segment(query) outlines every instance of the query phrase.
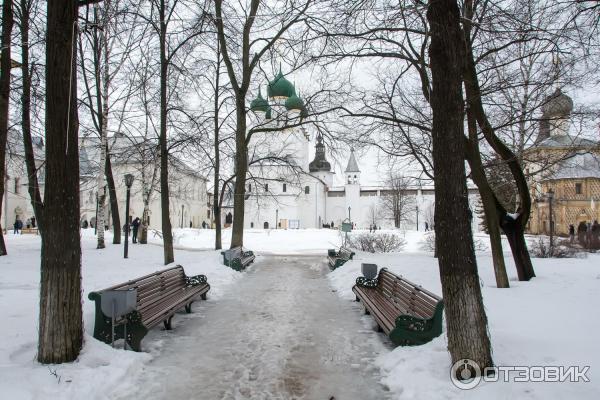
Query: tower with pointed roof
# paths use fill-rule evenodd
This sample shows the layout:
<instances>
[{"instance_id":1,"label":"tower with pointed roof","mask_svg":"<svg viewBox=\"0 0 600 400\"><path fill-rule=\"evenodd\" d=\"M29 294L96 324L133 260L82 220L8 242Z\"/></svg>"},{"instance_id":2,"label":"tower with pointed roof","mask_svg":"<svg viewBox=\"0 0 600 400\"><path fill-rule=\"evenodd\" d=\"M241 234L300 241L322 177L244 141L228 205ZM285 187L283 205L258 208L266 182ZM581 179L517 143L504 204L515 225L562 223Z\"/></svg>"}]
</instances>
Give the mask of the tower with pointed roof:
<instances>
[{"instance_id":1,"label":"tower with pointed roof","mask_svg":"<svg viewBox=\"0 0 600 400\"><path fill-rule=\"evenodd\" d=\"M347 166L345 170L346 180L347 185L360 185L360 171L355 157L354 148L351 148L351 152L349 160Z\"/></svg>"}]
</instances>

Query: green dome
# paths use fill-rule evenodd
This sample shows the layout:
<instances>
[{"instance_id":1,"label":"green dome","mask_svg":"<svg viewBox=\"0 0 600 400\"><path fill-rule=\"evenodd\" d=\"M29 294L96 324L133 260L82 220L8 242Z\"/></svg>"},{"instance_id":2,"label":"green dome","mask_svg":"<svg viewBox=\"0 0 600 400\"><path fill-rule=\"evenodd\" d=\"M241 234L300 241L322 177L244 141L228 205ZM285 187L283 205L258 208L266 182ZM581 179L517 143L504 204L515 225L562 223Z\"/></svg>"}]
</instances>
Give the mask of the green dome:
<instances>
[{"instance_id":1,"label":"green dome","mask_svg":"<svg viewBox=\"0 0 600 400\"><path fill-rule=\"evenodd\" d=\"M266 112L270 110L270 107L267 100L263 98L261 92L260 87L259 89L259 93L257 98L253 100L250 104L250 109L255 112Z\"/></svg>"},{"instance_id":2,"label":"green dome","mask_svg":"<svg viewBox=\"0 0 600 400\"><path fill-rule=\"evenodd\" d=\"M295 89L293 84L285 78L280 70L276 77L268 84L268 97L277 98L288 98L295 95Z\"/></svg>"},{"instance_id":3,"label":"green dome","mask_svg":"<svg viewBox=\"0 0 600 400\"><path fill-rule=\"evenodd\" d=\"M288 111L296 111L303 112L301 111L305 109L305 106L303 100L294 93L292 96L288 97L286 101L285 102L285 106Z\"/></svg>"}]
</instances>

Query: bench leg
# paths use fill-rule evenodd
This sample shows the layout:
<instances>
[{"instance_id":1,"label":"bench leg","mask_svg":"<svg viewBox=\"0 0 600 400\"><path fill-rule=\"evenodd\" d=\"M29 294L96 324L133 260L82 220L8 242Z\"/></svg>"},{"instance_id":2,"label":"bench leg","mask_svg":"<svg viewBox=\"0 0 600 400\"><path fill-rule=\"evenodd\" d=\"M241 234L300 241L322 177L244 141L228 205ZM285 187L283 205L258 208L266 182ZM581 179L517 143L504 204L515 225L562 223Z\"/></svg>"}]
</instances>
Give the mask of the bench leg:
<instances>
[{"instance_id":1,"label":"bench leg","mask_svg":"<svg viewBox=\"0 0 600 400\"><path fill-rule=\"evenodd\" d=\"M190 304L185 305L185 309L186 313L191 313L192 311L192 302L188 303Z\"/></svg>"},{"instance_id":2,"label":"bench leg","mask_svg":"<svg viewBox=\"0 0 600 400\"><path fill-rule=\"evenodd\" d=\"M360 298L357 296L355 296L355 300L356 302L360 302Z\"/></svg>"},{"instance_id":3,"label":"bench leg","mask_svg":"<svg viewBox=\"0 0 600 400\"><path fill-rule=\"evenodd\" d=\"M165 320L163 322L164 326L166 330L170 330L172 329L172 325L171 323L173 316L172 316Z\"/></svg>"},{"instance_id":4,"label":"bench leg","mask_svg":"<svg viewBox=\"0 0 600 400\"><path fill-rule=\"evenodd\" d=\"M207 300L207 293L203 293L201 296L202 301L203 300Z\"/></svg>"},{"instance_id":5,"label":"bench leg","mask_svg":"<svg viewBox=\"0 0 600 400\"><path fill-rule=\"evenodd\" d=\"M364 312L365 315L370 315L370 311L365 307Z\"/></svg>"},{"instance_id":6,"label":"bench leg","mask_svg":"<svg viewBox=\"0 0 600 400\"><path fill-rule=\"evenodd\" d=\"M382 328L378 323L377 328L377 332L383 332L383 329Z\"/></svg>"}]
</instances>

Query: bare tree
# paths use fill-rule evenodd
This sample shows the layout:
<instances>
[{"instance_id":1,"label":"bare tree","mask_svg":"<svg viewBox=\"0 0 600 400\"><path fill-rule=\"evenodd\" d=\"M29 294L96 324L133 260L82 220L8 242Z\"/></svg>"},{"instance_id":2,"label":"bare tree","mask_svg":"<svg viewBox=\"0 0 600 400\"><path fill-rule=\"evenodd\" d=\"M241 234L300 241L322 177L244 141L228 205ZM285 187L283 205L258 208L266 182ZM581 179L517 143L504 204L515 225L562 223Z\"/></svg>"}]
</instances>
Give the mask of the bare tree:
<instances>
[{"instance_id":1,"label":"bare tree","mask_svg":"<svg viewBox=\"0 0 600 400\"><path fill-rule=\"evenodd\" d=\"M429 3L427 14L431 32L430 56L433 88L431 99L433 115L433 127L432 131L435 185L435 220L436 242L447 324L448 346L453 362L466 358L473 360L481 367L492 367L491 346L487 330L487 318L483 303L472 237L464 161L465 147L463 127L464 107L462 92L462 77L465 49L458 5L455 0L436 0Z\"/></svg>"},{"instance_id":2,"label":"bare tree","mask_svg":"<svg viewBox=\"0 0 600 400\"><path fill-rule=\"evenodd\" d=\"M414 195L408 195L408 190L411 183L412 179L405 176L401 173L389 170L385 182L386 189L382 191L380 199L380 204L387 216L393 220L395 228L400 228L403 222L409 221L416 204Z\"/></svg>"},{"instance_id":3,"label":"bare tree","mask_svg":"<svg viewBox=\"0 0 600 400\"><path fill-rule=\"evenodd\" d=\"M2 27L1 48L0 71L0 218L2 215L2 204L4 196L5 184L6 149L8 137L8 124L10 96L10 83L12 63L11 56L11 37L13 25L13 4L12 0L8 1L5 0L2 6ZM0 256L6 255L7 251L1 225L0 226Z\"/></svg>"},{"instance_id":4,"label":"bare tree","mask_svg":"<svg viewBox=\"0 0 600 400\"><path fill-rule=\"evenodd\" d=\"M79 172L76 61L76 45L78 5L75 1L57 0L48 3L47 14L46 81L46 172L44 202L44 227L42 231L39 336L37 360L43 363L60 363L76 360L83 343L83 333L81 291L81 253L79 223Z\"/></svg>"}]
</instances>

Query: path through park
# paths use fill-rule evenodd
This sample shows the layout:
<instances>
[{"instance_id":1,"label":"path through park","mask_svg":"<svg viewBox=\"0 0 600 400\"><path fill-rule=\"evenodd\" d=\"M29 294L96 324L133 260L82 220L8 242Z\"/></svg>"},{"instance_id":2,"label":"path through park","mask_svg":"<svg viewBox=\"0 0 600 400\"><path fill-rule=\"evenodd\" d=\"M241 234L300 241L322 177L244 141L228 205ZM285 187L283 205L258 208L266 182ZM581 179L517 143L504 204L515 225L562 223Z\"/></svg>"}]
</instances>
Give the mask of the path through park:
<instances>
[{"instance_id":1,"label":"path through park","mask_svg":"<svg viewBox=\"0 0 600 400\"><path fill-rule=\"evenodd\" d=\"M176 399L250 399L254 400L271 399L307 399L314 400L387 399L388 392L379 383L379 371L372 366L373 358L380 353L385 345L363 319L359 304L340 300L329 286L326 276L327 268L321 257L259 257L244 278L232 286L219 301L194 303L195 313L188 317L178 314L174 319L174 330L169 332L156 329L145 341L165 340L154 360L137 376L136 393L119 393L119 398Z\"/></svg>"}]
</instances>

